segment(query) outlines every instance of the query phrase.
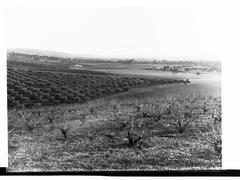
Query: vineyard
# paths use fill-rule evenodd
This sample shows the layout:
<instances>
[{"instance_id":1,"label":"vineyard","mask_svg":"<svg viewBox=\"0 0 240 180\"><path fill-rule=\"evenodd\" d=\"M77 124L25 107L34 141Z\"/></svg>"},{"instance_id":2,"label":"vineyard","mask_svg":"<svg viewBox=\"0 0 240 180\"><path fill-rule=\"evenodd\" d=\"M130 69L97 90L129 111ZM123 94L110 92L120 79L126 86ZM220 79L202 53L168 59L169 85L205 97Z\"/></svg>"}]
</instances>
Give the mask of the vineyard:
<instances>
[{"instance_id":1,"label":"vineyard","mask_svg":"<svg viewBox=\"0 0 240 180\"><path fill-rule=\"evenodd\" d=\"M148 78L130 77L111 74L82 69L83 70L72 70L68 69L64 66L58 66L25 62L8 62L7 75L7 80L8 108L24 108L22 107L30 108L34 106L65 104L82 103L92 99L127 91L131 88L136 87L149 86L181 82L185 82L183 80Z\"/></svg>"},{"instance_id":2,"label":"vineyard","mask_svg":"<svg viewBox=\"0 0 240 180\"><path fill-rule=\"evenodd\" d=\"M106 170L156 170L193 169L197 170L202 169L217 168L221 167L222 150L221 131L221 98L209 95L202 95L190 94L186 96L170 96L162 98L157 97L131 100L126 100L116 103L114 99L107 101L103 99L92 101L82 105L45 107L40 108L14 111L10 111L8 115L9 141L9 171L83 171Z\"/></svg>"}]
</instances>

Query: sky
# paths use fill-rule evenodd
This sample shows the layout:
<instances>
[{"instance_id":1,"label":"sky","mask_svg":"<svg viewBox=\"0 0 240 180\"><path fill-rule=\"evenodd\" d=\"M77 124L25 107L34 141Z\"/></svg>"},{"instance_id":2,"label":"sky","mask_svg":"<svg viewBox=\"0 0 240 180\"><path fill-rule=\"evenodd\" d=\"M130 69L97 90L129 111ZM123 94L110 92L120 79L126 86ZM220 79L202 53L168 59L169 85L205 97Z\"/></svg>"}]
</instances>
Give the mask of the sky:
<instances>
[{"instance_id":1,"label":"sky","mask_svg":"<svg viewBox=\"0 0 240 180\"><path fill-rule=\"evenodd\" d=\"M106 57L120 57L133 58L138 57L155 58L171 60L221 60L221 53L223 49L222 43L226 42L226 30L229 28L228 23L234 21L233 17L238 17L239 13L238 8L234 8L234 3L227 3L227 1L217 1L191 0L179 1L171 0L167 1L143 0L121 0L106 0L96 1L92 0L88 1L81 0L77 1L47 1L23 1L26 3L13 3L8 5L6 18L7 48L21 48L49 50L64 52L68 53Z\"/></svg>"}]
</instances>

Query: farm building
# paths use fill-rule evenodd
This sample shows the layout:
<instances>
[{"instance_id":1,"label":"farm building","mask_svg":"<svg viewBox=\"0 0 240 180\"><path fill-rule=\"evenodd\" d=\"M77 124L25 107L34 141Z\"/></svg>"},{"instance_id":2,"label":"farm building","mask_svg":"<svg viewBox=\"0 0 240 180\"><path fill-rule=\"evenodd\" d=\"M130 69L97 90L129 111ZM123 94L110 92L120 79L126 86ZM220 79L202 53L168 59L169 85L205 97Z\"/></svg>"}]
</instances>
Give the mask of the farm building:
<instances>
[{"instance_id":1,"label":"farm building","mask_svg":"<svg viewBox=\"0 0 240 180\"><path fill-rule=\"evenodd\" d=\"M79 64L78 64L71 66L70 69L83 69L83 66Z\"/></svg>"},{"instance_id":2,"label":"farm building","mask_svg":"<svg viewBox=\"0 0 240 180\"><path fill-rule=\"evenodd\" d=\"M82 68L82 65L77 65L79 64L75 65L73 66L75 67Z\"/></svg>"}]
</instances>

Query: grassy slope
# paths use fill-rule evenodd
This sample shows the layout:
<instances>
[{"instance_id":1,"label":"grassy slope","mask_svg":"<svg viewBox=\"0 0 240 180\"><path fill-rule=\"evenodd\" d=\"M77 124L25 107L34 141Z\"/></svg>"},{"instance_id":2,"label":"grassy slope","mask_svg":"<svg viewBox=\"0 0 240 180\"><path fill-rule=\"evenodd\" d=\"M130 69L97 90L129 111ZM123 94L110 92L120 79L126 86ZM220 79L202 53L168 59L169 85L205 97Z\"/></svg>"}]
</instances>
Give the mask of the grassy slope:
<instances>
[{"instance_id":1,"label":"grassy slope","mask_svg":"<svg viewBox=\"0 0 240 180\"><path fill-rule=\"evenodd\" d=\"M157 122L150 118L134 118L133 124L129 125L125 128L121 128L121 123L136 116L136 111L134 107L135 104L143 105L143 108L148 108L147 104L165 106L167 102L175 102L174 96L180 96L185 97L190 95L194 92L195 96L199 94L204 95L218 96L221 92L214 87L195 85L191 85L174 87L168 86L160 88L145 88L141 91L139 90L121 94L102 99L96 100L83 105L74 105L51 107L47 109L36 109L30 111L43 111L39 116L36 114L30 116L32 120L40 121L32 133L26 130L22 123L18 123L17 119L21 119L15 111L9 111L9 129L15 128L9 135L9 171L31 171L86 170L125 170L134 169L155 170L170 169L193 168L215 168L221 166L221 161L213 147L206 139L203 134L199 133L199 129L205 129L207 117L211 117L210 113L204 115L198 110L198 116L188 128L186 132L179 134L173 124L173 120L168 116L164 116L161 120ZM127 132L130 131L140 134L145 130L143 137L135 147L129 147L126 140ZM60 127L70 127L65 140L59 128L52 126L48 121L48 116L55 116L55 120ZM113 109L117 109L120 118L116 120L115 114ZM81 118L83 114L87 114L86 118ZM202 104L201 99L197 104ZM161 93L162 97L158 97Z\"/></svg>"}]
</instances>

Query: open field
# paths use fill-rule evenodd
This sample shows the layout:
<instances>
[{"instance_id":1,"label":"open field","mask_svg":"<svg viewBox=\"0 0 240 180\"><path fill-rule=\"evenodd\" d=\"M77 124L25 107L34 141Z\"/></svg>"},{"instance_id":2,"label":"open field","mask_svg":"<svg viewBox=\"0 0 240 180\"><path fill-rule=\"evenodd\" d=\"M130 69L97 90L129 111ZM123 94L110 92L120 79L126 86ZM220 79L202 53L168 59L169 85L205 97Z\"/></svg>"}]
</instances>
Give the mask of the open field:
<instances>
[{"instance_id":1,"label":"open field","mask_svg":"<svg viewBox=\"0 0 240 180\"><path fill-rule=\"evenodd\" d=\"M204 72L197 76L195 72L183 72L173 73L168 71L156 70L147 70L140 67L135 66L128 66L128 68L123 68L120 64L119 67L121 68L108 68L106 69L102 68L98 68L97 71L105 72L110 73L129 75L145 76L154 77L170 78L181 79L188 79L192 82L215 82L219 83L221 80L221 75L220 73L212 72Z\"/></svg>"},{"instance_id":2,"label":"open field","mask_svg":"<svg viewBox=\"0 0 240 180\"><path fill-rule=\"evenodd\" d=\"M54 63L42 62L21 63L23 62L8 62L8 99L14 98L18 101L12 101L12 107L8 111L9 147L9 171L81 171L112 170L156 170L189 169L221 169L222 154L221 131L221 81L219 73L203 73L197 76L194 72L182 73L174 73L158 70L143 70L145 65L124 65L120 63L105 64L97 63L94 69L93 63L84 69L71 69L72 65L77 63L58 63L53 67ZM19 105L24 104L21 108L13 108L15 104ZM19 100L15 98L16 94L21 94ZM189 79L191 83L186 83L185 79ZM122 91L114 91L120 87ZM62 96L67 97L61 101ZM47 100L46 104L41 102Z\"/></svg>"}]
</instances>

